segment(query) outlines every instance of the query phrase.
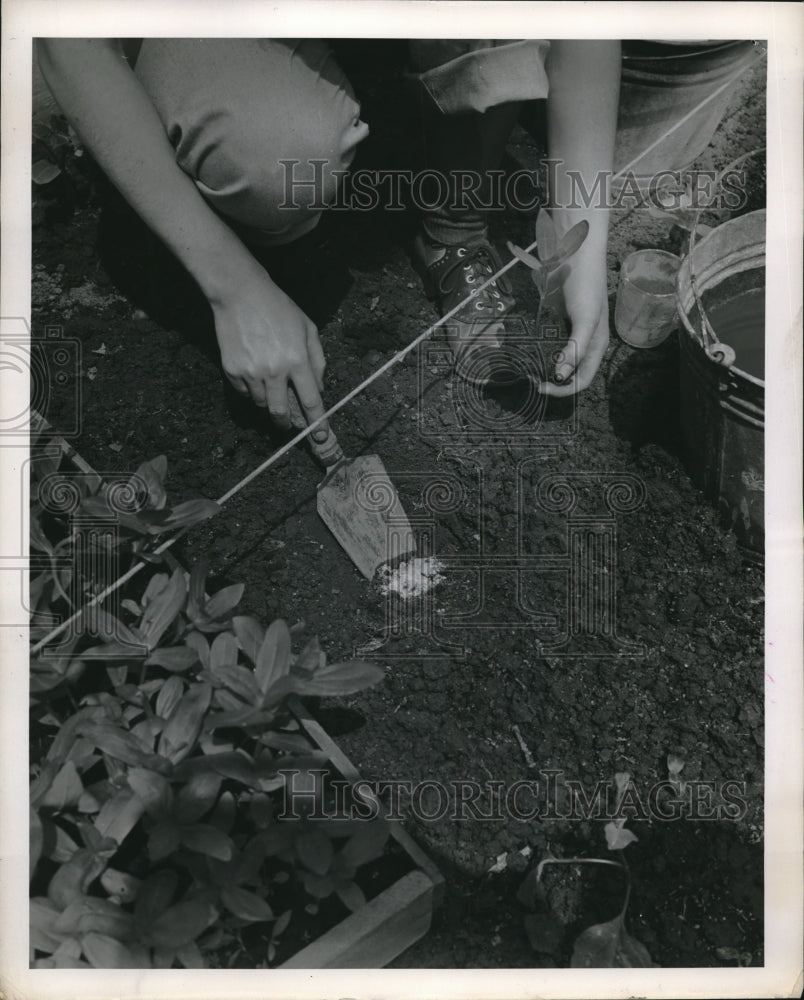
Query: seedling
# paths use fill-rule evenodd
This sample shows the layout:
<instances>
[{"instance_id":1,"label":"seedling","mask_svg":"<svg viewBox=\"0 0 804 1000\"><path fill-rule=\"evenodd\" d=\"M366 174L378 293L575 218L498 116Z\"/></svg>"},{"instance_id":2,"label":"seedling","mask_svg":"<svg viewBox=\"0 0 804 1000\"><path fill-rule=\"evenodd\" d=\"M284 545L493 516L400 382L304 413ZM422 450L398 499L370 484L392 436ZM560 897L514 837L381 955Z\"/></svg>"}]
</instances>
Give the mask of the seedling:
<instances>
[{"instance_id":1,"label":"seedling","mask_svg":"<svg viewBox=\"0 0 804 1000\"><path fill-rule=\"evenodd\" d=\"M536 321L536 326L539 330L544 305L549 296L556 290L562 277L561 268L574 255L584 242L589 230L589 223L584 220L575 225L558 241L555 225L550 214L545 208L538 212L535 227L536 257L508 241L507 245L510 252L532 270L531 277L539 292L539 303Z\"/></svg>"},{"instance_id":2,"label":"seedling","mask_svg":"<svg viewBox=\"0 0 804 1000\"><path fill-rule=\"evenodd\" d=\"M656 967L646 948L626 931L625 918L631 894L631 874L624 856L620 855L620 860L578 857L566 858L545 857L528 876L520 889L518 899L530 907L535 898L544 898L543 874L546 867L554 865L605 865L619 869L626 878L625 897L620 911L614 919L590 926L579 935L574 943L571 961L572 968ZM563 932L558 921L551 915L530 914L526 919L526 927L532 945L536 950L554 953L559 946ZM625 825L627 818L618 816L604 826L608 850L621 852L638 838ZM629 773L616 773L615 778L617 793L615 815L619 812L630 782Z\"/></svg>"}]
</instances>

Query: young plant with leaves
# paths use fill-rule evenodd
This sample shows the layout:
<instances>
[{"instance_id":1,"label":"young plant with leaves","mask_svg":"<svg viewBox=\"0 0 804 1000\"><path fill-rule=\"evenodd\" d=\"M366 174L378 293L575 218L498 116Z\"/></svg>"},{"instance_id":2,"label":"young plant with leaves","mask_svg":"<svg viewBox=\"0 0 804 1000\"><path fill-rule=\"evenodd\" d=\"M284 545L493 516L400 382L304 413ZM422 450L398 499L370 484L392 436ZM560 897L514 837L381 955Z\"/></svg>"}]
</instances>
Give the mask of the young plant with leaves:
<instances>
[{"instance_id":1,"label":"young plant with leaves","mask_svg":"<svg viewBox=\"0 0 804 1000\"><path fill-rule=\"evenodd\" d=\"M47 721L60 726L35 770L31 789L32 961L38 967L202 967L214 959L215 950L246 927L264 925L273 950L290 920L287 905L275 910L276 888L296 873L297 897L316 900L336 893L350 910L364 901L354 879L357 868L382 848L388 830L374 822L355 829L313 826L309 818L282 819L273 798L284 790L288 773L296 780L325 772L329 764L300 731L286 704L290 694L349 695L381 680L382 670L361 660L330 664L314 639L299 654L293 653L291 630L280 620L265 628L253 618L234 614L244 588L235 583L207 597L205 566L191 572L153 573L140 599L126 598L119 618L104 610L81 619L85 632L58 655L67 674L75 664L83 664L78 703L50 688ZM333 838L346 841L336 849Z\"/></svg>"},{"instance_id":2,"label":"young plant with leaves","mask_svg":"<svg viewBox=\"0 0 804 1000\"><path fill-rule=\"evenodd\" d=\"M543 882L544 869L550 866L602 865L617 868L624 874L626 881L625 897L618 914L611 920L588 927L574 941L571 962L572 968L639 968L656 967L646 948L626 931L625 917L630 900L632 883L629 866L621 853L618 860L579 857L563 858L547 856L528 874L518 893L518 899L529 909L535 909L539 903L543 911L526 915L525 924L532 947L538 951L554 953L560 948L564 935L563 925L549 908ZM622 815L631 779L627 772L619 772L615 774L616 796L613 819L606 823L604 829L608 850L621 852L638 837L626 827L627 816Z\"/></svg>"},{"instance_id":3,"label":"young plant with leaves","mask_svg":"<svg viewBox=\"0 0 804 1000\"><path fill-rule=\"evenodd\" d=\"M584 220L573 226L559 242L554 221L548 210L543 208L538 213L535 226L536 257L508 241L507 245L511 254L524 263L532 272L531 277L539 293L539 302L536 320L536 330L540 329L544 308L551 295L557 292L565 273L562 269L568 260L580 249L589 231L589 223Z\"/></svg>"}]
</instances>

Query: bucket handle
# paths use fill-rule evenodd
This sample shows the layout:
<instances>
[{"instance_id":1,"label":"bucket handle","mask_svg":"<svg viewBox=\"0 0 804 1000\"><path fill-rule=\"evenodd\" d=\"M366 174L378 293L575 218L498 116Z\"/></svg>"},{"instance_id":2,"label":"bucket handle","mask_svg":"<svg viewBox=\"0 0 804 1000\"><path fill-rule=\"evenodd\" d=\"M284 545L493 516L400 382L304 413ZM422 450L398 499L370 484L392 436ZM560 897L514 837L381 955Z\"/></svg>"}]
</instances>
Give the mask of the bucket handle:
<instances>
[{"instance_id":1,"label":"bucket handle","mask_svg":"<svg viewBox=\"0 0 804 1000\"><path fill-rule=\"evenodd\" d=\"M689 268L691 287L701 321L701 332L704 349L708 357L716 363L728 369L732 367L736 359L736 354L732 347L719 341L710 323L702 301L693 267L692 256L696 240L696 232L703 207L698 206L690 233L688 252ZM765 146L742 154L721 170L715 180L715 188L719 185L722 179L729 170L734 168L751 156L765 151Z\"/></svg>"},{"instance_id":2,"label":"bucket handle","mask_svg":"<svg viewBox=\"0 0 804 1000\"><path fill-rule=\"evenodd\" d=\"M728 369L732 367L736 359L736 353L732 347L715 339L712 343L708 344L705 348L707 356L716 363Z\"/></svg>"}]
</instances>

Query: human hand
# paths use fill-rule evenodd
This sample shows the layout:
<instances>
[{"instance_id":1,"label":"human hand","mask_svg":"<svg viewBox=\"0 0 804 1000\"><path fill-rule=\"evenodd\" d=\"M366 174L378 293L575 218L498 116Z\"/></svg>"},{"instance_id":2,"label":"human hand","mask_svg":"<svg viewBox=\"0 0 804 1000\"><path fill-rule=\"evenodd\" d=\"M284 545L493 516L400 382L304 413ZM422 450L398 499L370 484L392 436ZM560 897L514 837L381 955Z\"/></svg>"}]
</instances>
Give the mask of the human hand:
<instances>
[{"instance_id":1,"label":"human hand","mask_svg":"<svg viewBox=\"0 0 804 1000\"><path fill-rule=\"evenodd\" d=\"M560 397L571 396L587 388L596 375L609 341L609 316L605 262L605 244L602 252L592 244L585 244L559 273L563 311L570 324L571 335L557 359L553 380L540 383L540 391L545 395Z\"/></svg>"},{"instance_id":2,"label":"human hand","mask_svg":"<svg viewBox=\"0 0 804 1000\"><path fill-rule=\"evenodd\" d=\"M318 420L325 411L321 397L325 361L316 326L255 262L252 271L220 300L212 303L216 331L224 372L236 391L249 396L256 405L268 409L272 418L281 428L292 426L288 405L288 384L292 382L308 423ZM326 436L327 426L326 422L320 424L315 433Z\"/></svg>"}]
</instances>

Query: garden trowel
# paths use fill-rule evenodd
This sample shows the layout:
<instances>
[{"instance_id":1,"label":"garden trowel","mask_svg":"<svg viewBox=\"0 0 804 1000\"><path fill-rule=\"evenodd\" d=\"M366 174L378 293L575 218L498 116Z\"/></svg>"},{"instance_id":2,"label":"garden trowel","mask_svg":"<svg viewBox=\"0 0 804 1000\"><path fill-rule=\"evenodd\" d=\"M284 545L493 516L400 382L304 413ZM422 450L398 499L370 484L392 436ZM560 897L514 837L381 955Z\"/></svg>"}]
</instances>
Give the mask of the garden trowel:
<instances>
[{"instance_id":1,"label":"garden trowel","mask_svg":"<svg viewBox=\"0 0 804 1000\"><path fill-rule=\"evenodd\" d=\"M344 454L330 426L325 441L317 442L308 434L308 443L315 456L328 471L317 489L317 508L319 515L363 575L371 581L378 566L416 550L414 535L395 489L378 455L369 455L348 459ZM291 422L300 429L308 426L292 388L288 392Z\"/></svg>"}]
</instances>

